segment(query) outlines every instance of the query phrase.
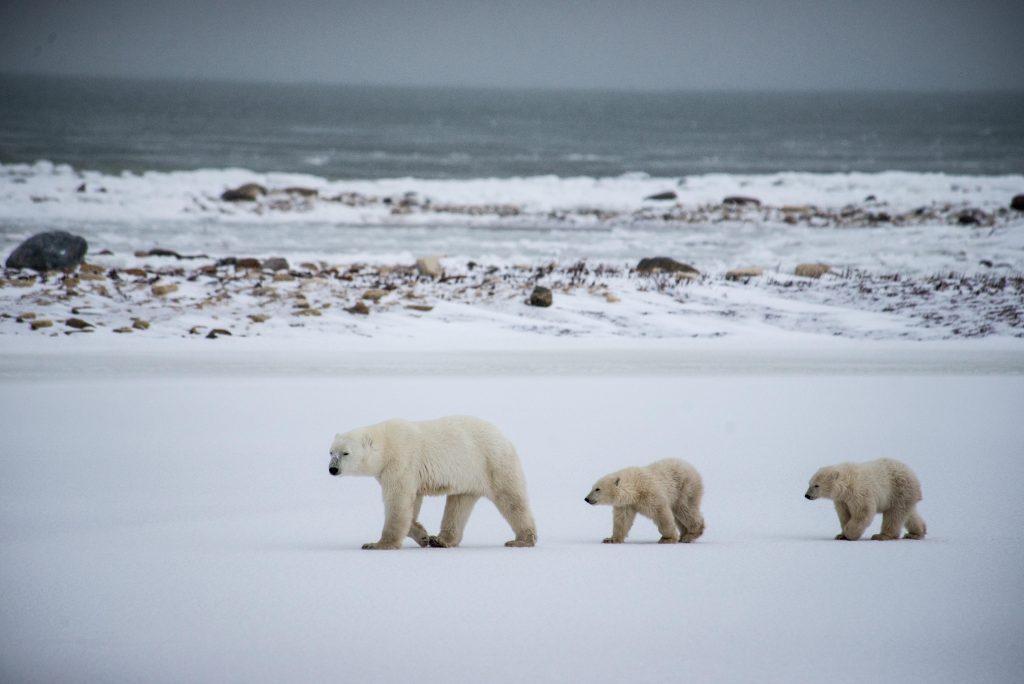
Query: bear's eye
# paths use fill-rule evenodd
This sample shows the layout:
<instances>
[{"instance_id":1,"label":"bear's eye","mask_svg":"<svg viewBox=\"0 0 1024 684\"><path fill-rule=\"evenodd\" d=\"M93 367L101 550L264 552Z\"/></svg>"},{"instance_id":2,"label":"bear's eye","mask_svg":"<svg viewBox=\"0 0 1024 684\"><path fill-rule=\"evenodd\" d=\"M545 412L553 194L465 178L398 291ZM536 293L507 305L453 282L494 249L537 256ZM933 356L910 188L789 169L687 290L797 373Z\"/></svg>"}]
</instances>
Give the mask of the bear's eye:
<instances>
[{"instance_id":1,"label":"bear's eye","mask_svg":"<svg viewBox=\"0 0 1024 684\"><path fill-rule=\"evenodd\" d=\"M595 492L597 492L601 491L600 488L595 488Z\"/></svg>"},{"instance_id":2,"label":"bear's eye","mask_svg":"<svg viewBox=\"0 0 1024 684\"><path fill-rule=\"evenodd\" d=\"M814 488L819 488L819 486L820 485L816 484L815 483Z\"/></svg>"},{"instance_id":3,"label":"bear's eye","mask_svg":"<svg viewBox=\"0 0 1024 684\"><path fill-rule=\"evenodd\" d=\"M342 453L342 456L348 456L350 452L346 451Z\"/></svg>"}]
</instances>

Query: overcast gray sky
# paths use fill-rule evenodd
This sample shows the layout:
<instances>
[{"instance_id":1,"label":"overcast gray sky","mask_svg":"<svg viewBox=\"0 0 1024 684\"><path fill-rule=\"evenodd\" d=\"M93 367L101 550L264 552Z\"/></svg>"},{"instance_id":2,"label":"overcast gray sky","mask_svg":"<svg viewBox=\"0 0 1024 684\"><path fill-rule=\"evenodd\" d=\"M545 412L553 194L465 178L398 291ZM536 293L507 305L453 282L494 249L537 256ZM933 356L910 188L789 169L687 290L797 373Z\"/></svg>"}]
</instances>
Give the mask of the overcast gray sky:
<instances>
[{"instance_id":1,"label":"overcast gray sky","mask_svg":"<svg viewBox=\"0 0 1024 684\"><path fill-rule=\"evenodd\" d=\"M607 1L380 0L373 2L310 0L225 0L221 2L190 2L186 0L0 0L0 71L11 72L386 84L667 89L872 89L959 90L1024 88L1024 3L1020 0L837 0Z\"/></svg>"}]
</instances>

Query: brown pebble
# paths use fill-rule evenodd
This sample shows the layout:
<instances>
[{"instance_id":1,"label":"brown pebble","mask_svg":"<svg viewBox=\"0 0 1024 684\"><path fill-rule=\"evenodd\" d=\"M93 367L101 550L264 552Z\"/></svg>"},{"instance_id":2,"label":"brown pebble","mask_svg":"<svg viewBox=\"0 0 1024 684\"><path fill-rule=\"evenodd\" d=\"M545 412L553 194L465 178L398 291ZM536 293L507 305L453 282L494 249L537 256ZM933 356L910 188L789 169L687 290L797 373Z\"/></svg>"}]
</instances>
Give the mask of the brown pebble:
<instances>
[{"instance_id":1,"label":"brown pebble","mask_svg":"<svg viewBox=\"0 0 1024 684\"><path fill-rule=\"evenodd\" d=\"M150 322L146 320L140 319L133 319L132 327L139 330L147 330L150 326Z\"/></svg>"},{"instance_id":2,"label":"brown pebble","mask_svg":"<svg viewBox=\"0 0 1024 684\"><path fill-rule=\"evenodd\" d=\"M125 326L113 329L114 333L122 334L129 333L133 333L133 328Z\"/></svg>"},{"instance_id":3,"label":"brown pebble","mask_svg":"<svg viewBox=\"0 0 1024 684\"><path fill-rule=\"evenodd\" d=\"M370 311L366 304L359 300L354 306L344 309L351 314L368 315Z\"/></svg>"},{"instance_id":4,"label":"brown pebble","mask_svg":"<svg viewBox=\"0 0 1024 684\"><path fill-rule=\"evenodd\" d=\"M32 330L37 330L51 327L54 325L52 320L42 319L32 320L30 326Z\"/></svg>"},{"instance_id":5,"label":"brown pebble","mask_svg":"<svg viewBox=\"0 0 1024 684\"><path fill-rule=\"evenodd\" d=\"M151 291L154 296L164 296L176 292L179 286L175 283L168 283L170 284L158 285L152 285Z\"/></svg>"},{"instance_id":6,"label":"brown pebble","mask_svg":"<svg viewBox=\"0 0 1024 684\"><path fill-rule=\"evenodd\" d=\"M93 327L92 324L84 320L77 318L70 318L65 321L65 325L77 329L82 330Z\"/></svg>"},{"instance_id":7,"label":"brown pebble","mask_svg":"<svg viewBox=\"0 0 1024 684\"><path fill-rule=\"evenodd\" d=\"M206 336L207 339L215 339L219 336L230 336L233 334L231 332L225 329L221 328L215 328L209 332Z\"/></svg>"},{"instance_id":8,"label":"brown pebble","mask_svg":"<svg viewBox=\"0 0 1024 684\"><path fill-rule=\"evenodd\" d=\"M430 305L411 304L413 305L406 305L404 308L411 310L423 312L427 312L431 311L434 307Z\"/></svg>"},{"instance_id":9,"label":"brown pebble","mask_svg":"<svg viewBox=\"0 0 1024 684\"><path fill-rule=\"evenodd\" d=\"M380 289L368 289L363 293L362 298L369 301L378 302L389 293L386 290Z\"/></svg>"},{"instance_id":10,"label":"brown pebble","mask_svg":"<svg viewBox=\"0 0 1024 684\"><path fill-rule=\"evenodd\" d=\"M266 321L271 317L265 314L251 314L247 316L255 323L262 323Z\"/></svg>"}]
</instances>

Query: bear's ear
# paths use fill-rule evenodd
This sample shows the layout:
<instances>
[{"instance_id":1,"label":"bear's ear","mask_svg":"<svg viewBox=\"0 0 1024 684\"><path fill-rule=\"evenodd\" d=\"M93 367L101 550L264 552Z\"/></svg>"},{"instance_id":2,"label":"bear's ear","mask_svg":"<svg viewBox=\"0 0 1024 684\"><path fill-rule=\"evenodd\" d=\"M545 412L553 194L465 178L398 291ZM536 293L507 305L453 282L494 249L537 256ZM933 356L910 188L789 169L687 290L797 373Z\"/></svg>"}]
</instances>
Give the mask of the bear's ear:
<instances>
[{"instance_id":1,"label":"bear's ear","mask_svg":"<svg viewBox=\"0 0 1024 684\"><path fill-rule=\"evenodd\" d=\"M618 486L621 478L617 478L615 481L615 486Z\"/></svg>"},{"instance_id":2,"label":"bear's ear","mask_svg":"<svg viewBox=\"0 0 1024 684\"><path fill-rule=\"evenodd\" d=\"M367 434L368 435L364 435L362 442L364 447L369 448L373 448L373 441L371 436Z\"/></svg>"},{"instance_id":3,"label":"bear's ear","mask_svg":"<svg viewBox=\"0 0 1024 684\"><path fill-rule=\"evenodd\" d=\"M838 470L832 469L827 472L825 478L827 482L835 482L838 480L840 473Z\"/></svg>"}]
</instances>

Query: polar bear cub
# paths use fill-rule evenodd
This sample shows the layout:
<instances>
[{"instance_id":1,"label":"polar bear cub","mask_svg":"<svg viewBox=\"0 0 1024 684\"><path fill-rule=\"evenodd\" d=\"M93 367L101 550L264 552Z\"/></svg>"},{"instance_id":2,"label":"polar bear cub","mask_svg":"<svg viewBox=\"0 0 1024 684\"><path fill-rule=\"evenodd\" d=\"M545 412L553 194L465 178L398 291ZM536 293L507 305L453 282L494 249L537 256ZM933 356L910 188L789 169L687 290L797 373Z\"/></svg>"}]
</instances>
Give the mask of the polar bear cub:
<instances>
[{"instance_id":1,"label":"polar bear cub","mask_svg":"<svg viewBox=\"0 0 1024 684\"><path fill-rule=\"evenodd\" d=\"M440 419L418 422L395 419L336 435L330 447L330 475L358 475L375 477L381 485L385 510L385 522L379 541L362 545L364 549L398 549L406 535L422 546L455 547L461 542L464 529L474 505L481 496L491 500L512 528L516 537L505 546L532 547L536 541L536 529L527 498L525 478L514 446L490 423L470 416L448 416ZM447 496L439 535L431 536L417 520L423 496Z\"/></svg>"},{"instance_id":2,"label":"polar bear cub","mask_svg":"<svg viewBox=\"0 0 1024 684\"><path fill-rule=\"evenodd\" d=\"M857 540L862 536L878 511L883 515L880 533L872 535L871 540L889 540L898 539L903 528L907 529L906 539L924 539L926 532L925 520L916 512L916 504L922 500L921 486L916 476L910 468L899 461L885 458L862 463L844 463L820 468L811 479L805 497L810 500L825 498L833 500L842 530L835 538L841 540Z\"/></svg>"},{"instance_id":3,"label":"polar bear cub","mask_svg":"<svg viewBox=\"0 0 1024 684\"><path fill-rule=\"evenodd\" d=\"M613 506L613 525L612 536L604 539L603 543L622 543L630 531L637 512L653 520L661 534L659 543L692 542L701 536L704 530L704 520L700 512L703 487L701 476L693 466L681 459L664 459L643 467L629 467L604 476L594 486L584 501L593 505L604 504Z\"/></svg>"}]
</instances>

